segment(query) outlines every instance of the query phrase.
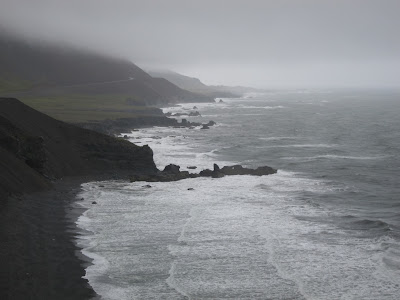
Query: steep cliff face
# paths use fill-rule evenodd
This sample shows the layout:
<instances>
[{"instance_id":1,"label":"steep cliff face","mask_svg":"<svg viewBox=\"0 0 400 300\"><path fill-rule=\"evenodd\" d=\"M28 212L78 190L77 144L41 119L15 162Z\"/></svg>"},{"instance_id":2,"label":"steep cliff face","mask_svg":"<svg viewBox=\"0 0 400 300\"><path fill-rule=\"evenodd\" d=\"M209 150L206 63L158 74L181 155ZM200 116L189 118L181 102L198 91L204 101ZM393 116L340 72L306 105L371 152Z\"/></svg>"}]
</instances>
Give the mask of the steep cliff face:
<instances>
[{"instance_id":1,"label":"steep cliff face","mask_svg":"<svg viewBox=\"0 0 400 300\"><path fill-rule=\"evenodd\" d=\"M27 106L16 99L10 98L0 98L0 196L4 197L10 193L27 192L48 188L50 180L61 178L65 176L88 175L103 172L111 173L126 170L135 173L153 173L157 171L153 158L152 150L147 146L140 147L124 140L115 138L58 121Z\"/></svg>"}]
</instances>

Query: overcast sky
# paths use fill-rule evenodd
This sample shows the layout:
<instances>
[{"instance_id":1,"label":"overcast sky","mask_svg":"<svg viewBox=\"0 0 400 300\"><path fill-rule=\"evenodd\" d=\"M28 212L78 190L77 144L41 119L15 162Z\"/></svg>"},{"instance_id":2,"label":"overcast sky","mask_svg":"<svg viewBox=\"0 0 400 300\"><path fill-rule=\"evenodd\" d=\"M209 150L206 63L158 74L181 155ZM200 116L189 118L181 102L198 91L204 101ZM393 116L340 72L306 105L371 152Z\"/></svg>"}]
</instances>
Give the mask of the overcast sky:
<instances>
[{"instance_id":1,"label":"overcast sky","mask_svg":"<svg viewBox=\"0 0 400 300\"><path fill-rule=\"evenodd\" d=\"M210 84L237 84L261 87L360 86L400 86L400 0L195 0L8 0L0 0L0 27L26 36L98 49L128 58L143 68L166 68L197 77Z\"/></svg>"}]
</instances>

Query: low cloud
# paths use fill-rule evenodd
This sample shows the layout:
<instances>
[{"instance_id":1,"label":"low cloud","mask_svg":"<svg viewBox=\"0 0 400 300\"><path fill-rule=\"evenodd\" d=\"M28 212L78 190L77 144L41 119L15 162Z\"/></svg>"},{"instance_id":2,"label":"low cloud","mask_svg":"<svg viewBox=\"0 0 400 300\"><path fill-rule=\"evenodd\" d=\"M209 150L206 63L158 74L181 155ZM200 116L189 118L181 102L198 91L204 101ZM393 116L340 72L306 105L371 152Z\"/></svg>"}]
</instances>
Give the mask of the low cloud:
<instances>
[{"instance_id":1,"label":"low cloud","mask_svg":"<svg viewBox=\"0 0 400 300\"><path fill-rule=\"evenodd\" d=\"M260 86L372 86L400 86L400 40L398 32L400 25L400 0L354 0L350 1L306 0L259 1L217 0L189 1L185 0L151 1L71 0L67 1L51 0L0 0L0 25L4 30L28 38L51 41L97 50L127 58L146 68L168 68L198 76L208 83L246 84Z\"/></svg>"}]
</instances>

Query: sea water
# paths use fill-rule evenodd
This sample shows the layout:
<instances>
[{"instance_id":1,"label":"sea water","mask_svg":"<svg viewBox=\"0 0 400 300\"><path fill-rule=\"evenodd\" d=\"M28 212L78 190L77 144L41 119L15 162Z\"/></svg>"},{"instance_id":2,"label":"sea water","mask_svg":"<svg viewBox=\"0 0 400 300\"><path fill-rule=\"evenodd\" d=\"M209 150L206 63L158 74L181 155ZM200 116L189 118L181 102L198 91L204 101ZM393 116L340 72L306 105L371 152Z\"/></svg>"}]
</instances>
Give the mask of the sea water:
<instances>
[{"instance_id":1,"label":"sea water","mask_svg":"<svg viewBox=\"0 0 400 300\"><path fill-rule=\"evenodd\" d=\"M207 178L186 179L181 181L152 183L119 181L93 182L82 185L81 204L89 208L78 220L78 226L84 230L78 241L83 253L94 260L86 270L86 277L95 291L105 299L400 299L400 93L385 91L356 91L328 92L293 91L256 94L240 99L223 99L224 103L184 104L164 109L165 112L187 112L198 110L202 116L186 118L192 121L205 123L212 119L218 124L208 129L171 128L155 127L127 133L131 142L140 145L149 144L153 150L155 162L160 169L171 163L180 165L182 170L199 171L216 163L220 166L238 164L250 167L267 165L279 169L277 174L265 176L227 176L219 179ZM196 166L196 170L186 168Z\"/></svg>"}]
</instances>

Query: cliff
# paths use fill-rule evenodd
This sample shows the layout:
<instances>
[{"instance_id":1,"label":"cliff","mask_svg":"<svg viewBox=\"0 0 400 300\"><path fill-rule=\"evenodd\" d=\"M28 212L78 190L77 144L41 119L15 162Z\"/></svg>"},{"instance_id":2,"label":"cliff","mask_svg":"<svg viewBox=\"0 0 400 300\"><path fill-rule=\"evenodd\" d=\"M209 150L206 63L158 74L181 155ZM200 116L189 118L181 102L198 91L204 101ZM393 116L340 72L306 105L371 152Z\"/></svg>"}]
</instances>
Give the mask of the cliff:
<instances>
[{"instance_id":1,"label":"cliff","mask_svg":"<svg viewBox=\"0 0 400 300\"><path fill-rule=\"evenodd\" d=\"M122 139L119 139L64 123L32 109L16 99L8 98L0 98L0 195L3 203L6 196L10 194L42 190L49 187L51 181L66 176L78 176L106 172L110 173L122 170L128 170L135 173L147 173L155 172L156 168L152 156L152 150L147 146L140 147Z\"/></svg>"}]
</instances>

